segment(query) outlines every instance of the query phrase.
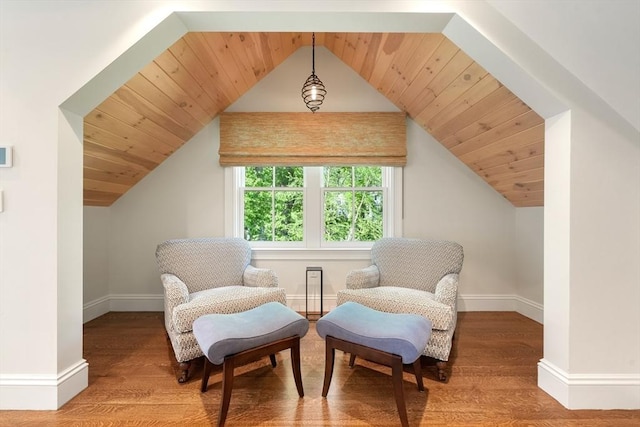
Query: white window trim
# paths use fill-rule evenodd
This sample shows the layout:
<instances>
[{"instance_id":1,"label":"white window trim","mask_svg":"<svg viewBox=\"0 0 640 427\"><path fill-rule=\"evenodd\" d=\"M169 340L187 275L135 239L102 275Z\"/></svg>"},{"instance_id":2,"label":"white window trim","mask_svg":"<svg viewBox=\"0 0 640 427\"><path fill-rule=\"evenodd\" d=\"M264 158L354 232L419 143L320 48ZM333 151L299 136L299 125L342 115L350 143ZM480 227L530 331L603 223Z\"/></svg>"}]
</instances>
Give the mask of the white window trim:
<instances>
[{"instance_id":1,"label":"white window trim","mask_svg":"<svg viewBox=\"0 0 640 427\"><path fill-rule=\"evenodd\" d=\"M370 248L374 242L357 242L347 247L328 244L320 246L320 242L305 233L305 242L281 243L268 242L261 245L256 242L250 242L253 250L253 258L258 260L281 259L312 260L337 260L346 259L363 260L370 259ZM399 167L384 169L393 175L387 177L390 182L389 191L385 191L384 196L386 211L384 228L388 237L401 237L403 233L403 168ZM237 168L226 166L224 176L225 199L224 199L225 237L244 237L244 230L240 230L239 219L243 213L243 208L240 203L237 187L242 178ZM305 210L305 216L311 211L315 215L320 212L319 207L306 205ZM305 194L308 188L304 188ZM312 244L318 245L312 248ZM305 224L308 218L305 217Z\"/></svg>"}]
</instances>

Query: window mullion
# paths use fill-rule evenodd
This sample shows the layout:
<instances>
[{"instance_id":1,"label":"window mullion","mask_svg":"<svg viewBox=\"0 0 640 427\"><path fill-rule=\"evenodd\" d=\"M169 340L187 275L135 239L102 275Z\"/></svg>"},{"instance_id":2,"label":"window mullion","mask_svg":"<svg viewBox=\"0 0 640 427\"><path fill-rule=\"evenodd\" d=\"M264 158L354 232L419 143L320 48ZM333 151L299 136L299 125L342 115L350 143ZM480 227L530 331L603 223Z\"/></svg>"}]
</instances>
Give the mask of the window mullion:
<instances>
[{"instance_id":1,"label":"window mullion","mask_svg":"<svg viewBox=\"0 0 640 427\"><path fill-rule=\"evenodd\" d=\"M275 214L276 216L275 207L275 188L271 188L270 190L271 194L271 242L275 241Z\"/></svg>"},{"instance_id":2,"label":"window mullion","mask_svg":"<svg viewBox=\"0 0 640 427\"><path fill-rule=\"evenodd\" d=\"M350 239L347 241L353 242L355 239L355 232L356 210L356 194L355 190L356 184L355 167L351 167L351 216Z\"/></svg>"},{"instance_id":3,"label":"window mullion","mask_svg":"<svg viewBox=\"0 0 640 427\"><path fill-rule=\"evenodd\" d=\"M315 248L320 247L322 228L322 211L323 207L322 186L322 167L305 167L305 186L304 209L304 223L306 246Z\"/></svg>"},{"instance_id":4,"label":"window mullion","mask_svg":"<svg viewBox=\"0 0 640 427\"><path fill-rule=\"evenodd\" d=\"M276 167L273 167L272 170L271 194L271 241L275 243L275 237L276 233L275 226L275 214L276 216L275 207L275 201L276 179Z\"/></svg>"}]
</instances>

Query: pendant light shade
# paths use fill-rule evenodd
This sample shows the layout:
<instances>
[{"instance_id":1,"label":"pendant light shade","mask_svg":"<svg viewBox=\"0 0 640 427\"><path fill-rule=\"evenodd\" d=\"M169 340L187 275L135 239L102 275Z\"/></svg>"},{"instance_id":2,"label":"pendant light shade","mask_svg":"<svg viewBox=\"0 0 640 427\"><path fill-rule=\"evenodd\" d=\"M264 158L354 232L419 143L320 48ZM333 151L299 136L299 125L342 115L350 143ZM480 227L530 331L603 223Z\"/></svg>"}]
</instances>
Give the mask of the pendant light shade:
<instances>
[{"instance_id":1,"label":"pendant light shade","mask_svg":"<svg viewBox=\"0 0 640 427\"><path fill-rule=\"evenodd\" d=\"M324 85L315 73L315 33L312 34L312 72L305 82L302 88L302 97L307 107L314 113L319 109L327 92Z\"/></svg>"}]
</instances>

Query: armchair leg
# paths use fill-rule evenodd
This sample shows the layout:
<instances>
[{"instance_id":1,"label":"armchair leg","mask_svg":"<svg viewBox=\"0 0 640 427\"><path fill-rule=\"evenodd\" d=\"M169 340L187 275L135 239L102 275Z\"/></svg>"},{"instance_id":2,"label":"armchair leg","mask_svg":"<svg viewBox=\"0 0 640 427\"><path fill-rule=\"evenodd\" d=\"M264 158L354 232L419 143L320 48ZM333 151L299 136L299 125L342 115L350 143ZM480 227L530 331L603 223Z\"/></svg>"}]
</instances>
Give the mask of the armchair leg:
<instances>
[{"instance_id":1,"label":"armchair leg","mask_svg":"<svg viewBox=\"0 0 640 427\"><path fill-rule=\"evenodd\" d=\"M446 372L447 366L447 362L443 361L437 361L436 364L437 369L438 373L438 377L439 381L444 382L447 380L447 376Z\"/></svg>"},{"instance_id":2,"label":"armchair leg","mask_svg":"<svg viewBox=\"0 0 640 427\"><path fill-rule=\"evenodd\" d=\"M188 361L184 362L180 362L179 365L180 375L178 379L179 384L180 383L184 383L188 380L189 376L189 370L191 366L191 361Z\"/></svg>"}]
</instances>

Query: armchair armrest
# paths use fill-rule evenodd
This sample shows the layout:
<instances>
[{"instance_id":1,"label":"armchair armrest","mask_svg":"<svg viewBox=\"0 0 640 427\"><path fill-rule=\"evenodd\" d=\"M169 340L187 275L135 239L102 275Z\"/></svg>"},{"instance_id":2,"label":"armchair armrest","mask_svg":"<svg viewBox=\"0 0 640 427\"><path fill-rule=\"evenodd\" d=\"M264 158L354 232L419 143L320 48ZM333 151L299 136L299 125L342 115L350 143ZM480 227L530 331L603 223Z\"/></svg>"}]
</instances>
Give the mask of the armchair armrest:
<instances>
[{"instance_id":1,"label":"armchair armrest","mask_svg":"<svg viewBox=\"0 0 640 427\"><path fill-rule=\"evenodd\" d=\"M459 279L459 275L455 273L451 273L444 276L440 280L436 286L435 293L434 292L435 300L453 308L456 306L457 292L458 283Z\"/></svg>"},{"instance_id":2,"label":"armchair armrest","mask_svg":"<svg viewBox=\"0 0 640 427\"><path fill-rule=\"evenodd\" d=\"M256 287L278 287L278 278L274 271L270 269L262 268L257 268L251 265L248 265L243 274L243 282L245 286Z\"/></svg>"},{"instance_id":3,"label":"armchair armrest","mask_svg":"<svg viewBox=\"0 0 640 427\"><path fill-rule=\"evenodd\" d=\"M347 275L346 280L346 289L357 289L370 288L377 287L379 283L379 270L376 265L372 265L362 269L351 270Z\"/></svg>"},{"instance_id":4,"label":"armchair armrest","mask_svg":"<svg viewBox=\"0 0 640 427\"><path fill-rule=\"evenodd\" d=\"M165 316L172 318L174 308L179 305L189 301L189 292L187 286L183 281L173 274L166 273L161 275L161 280L164 288L165 304Z\"/></svg>"}]
</instances>

